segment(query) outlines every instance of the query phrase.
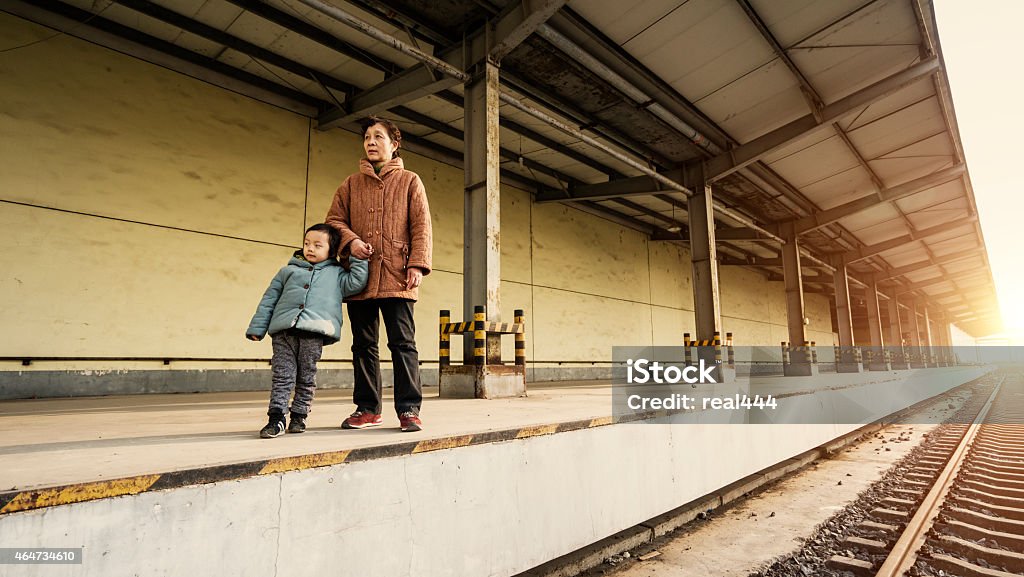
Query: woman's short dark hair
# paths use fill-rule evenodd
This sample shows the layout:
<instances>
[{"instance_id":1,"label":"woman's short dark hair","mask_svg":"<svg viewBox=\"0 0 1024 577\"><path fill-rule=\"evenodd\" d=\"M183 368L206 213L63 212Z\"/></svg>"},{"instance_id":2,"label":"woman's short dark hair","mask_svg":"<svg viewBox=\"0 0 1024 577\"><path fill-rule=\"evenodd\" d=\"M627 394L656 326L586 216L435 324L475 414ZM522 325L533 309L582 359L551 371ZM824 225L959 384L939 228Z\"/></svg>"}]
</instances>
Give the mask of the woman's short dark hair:
<instances>
[{"instance_id":1,"label":"woman's short dark hair","mask_svg":"<svg viewBox=\"0 0 1024 577\"><path fill-rule=\"evenodd\" d=\"M402 139L401 132L397 125L392 121L388 119L375 116L370 116L361 122L362 135L365 137L368 130L373 126L379 124L385 128L391 139L396 145L392 158L396 158L400 156L400 144Z\"/></svg>"},{"instance_id":2,"label":"woman's short dark hair","mask_svg":"<svg viewBox=\"0 0 1024 577\"><path fill-rule=\"evenodd\" d=\"M329 243L329 258L336 259L340 248L341 238L337 230L333 227L325 223L319 223L311 226L305 231L305 235L313 231L323 232L328 235Z\"/></svg>"}]
</instances>

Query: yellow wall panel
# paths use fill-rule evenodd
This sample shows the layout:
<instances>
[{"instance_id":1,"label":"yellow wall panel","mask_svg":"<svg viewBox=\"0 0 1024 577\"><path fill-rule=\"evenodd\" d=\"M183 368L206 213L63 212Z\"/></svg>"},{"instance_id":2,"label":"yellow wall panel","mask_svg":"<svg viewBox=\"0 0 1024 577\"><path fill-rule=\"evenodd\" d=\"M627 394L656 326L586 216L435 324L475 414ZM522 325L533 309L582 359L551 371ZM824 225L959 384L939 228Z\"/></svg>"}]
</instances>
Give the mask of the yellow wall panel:
<instances>
[{"instance_id":1,"label":"yellow wall panel","mask_svg":"<svg viewBox=\"0 0 1024 577\"><path fill-rule=\"evenodd\" d=\"M746 318L759 320L765 322L772 322L768 315L768 281L761 275L754 271L735 266L720 266L719 274L722 314L738 318Z\"/></svg>"},{"instance_id":2,"label":"yellow wall panel","mask_svg":"<svg viewBox=\"0 0 1024 577\"><path fill-rule=\"evenodd\" d=\"M501 279L522 283L530 283L532 279L531 247L531 208L532 198L530 193L504 185L501 189L501 205L500 209L501 225L500 239L501 255Z\"/></svg>"},{"instance_id":3,"label":"yellow wall panel","mask_svg":"<svg viewBox=\"0 0 1024 577\"><path fill-rule=\"evenodd\" d=\"M774 326L767 322L751 319L723 315L723 340L726 338L724 333L732 332L734 345L739 346L747 346L771 344Z\"/></svg>"},{"instance_id":4,"label":"yellow wall panel","mask_svg":"<svg viewBox=\"0 0 1024 577\"><path fill-rule=\"evenodd\" d=\"M259 300L274 274L288 262L292 249L16 205L5 205L0 215L0 269L7 271L0 279L0 317L6 333L18 337L4 339L4 355L52 356L177 357L240 357L269 356L269 345L247 342L243 335Z\"/></svg>"},{"instance_id":5,"label":"yellow wall panel","mask_svg":"<svg viewBox=\"0 0 1024 577\"><path fill-rule=\"evenodd\" d=\"M651 293L647 246L648 241L645 235L572 208L555 204L540 204L533 207L533 258L534 284L541 286L571 290L590 295L599 295L649 303Z\"/></svg>"},{"instance_id":6,"label":"yellow wall panel","mask_svg":"<svg viewBox=\"0 0 1024 577\"><path fill-rule=\"evenodd\" d=\"M694 334L694 319L692 311L654 305L650 307L653 331L653 346L681 346L683 342L683 334L687 332Z\"/></svg>"},{"instance_id":7,"label":"yellow wall panel","mask_svg":"<svg viewBox=\"0 0 1024 577\"><path fill-rule=\"evenodd\" d=\"M535 287L534 292L535 359L543 361L552 360L610 361L613 346L650 345L652 340L651 314L649 305L604 297L578 294L549 288Z\"/></svg>"},{"instance_id":8,"label":"yellow wall panel","mask_svg":"<svg viewBox=\"0 0 1024 577\"><path fill-rule=\"evenodd\" d=\"M650 263L651 293L652 303L666 307L688 309L692 317L693 303L692 276L692 267L688 250L678 243L666 242L650 242Z\"/></svg>"},{"instance_id":9,"label":"yellow wall panel","mask_svg":"<svg viewBox=\"0 0 1024 577\"><path fill-rule=\"evenodd\" d=\"M0 99L4 104L0 117L0 172L3 176L2 199L225 235L289 244L302 221L305 190L307 120L288 112L68 36L60 36L0 59ZM11 16L0 14L0 36L11 42L53 33Z\"/></svg>"}]
</instances>

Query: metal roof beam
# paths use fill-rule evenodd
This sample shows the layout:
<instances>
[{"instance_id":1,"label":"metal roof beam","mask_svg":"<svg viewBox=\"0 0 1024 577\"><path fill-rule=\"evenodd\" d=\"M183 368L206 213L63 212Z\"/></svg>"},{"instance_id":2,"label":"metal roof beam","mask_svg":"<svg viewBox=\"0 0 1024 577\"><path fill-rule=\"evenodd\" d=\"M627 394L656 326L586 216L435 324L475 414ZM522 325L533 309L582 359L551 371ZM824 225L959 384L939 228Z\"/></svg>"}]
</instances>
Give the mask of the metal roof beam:
<instances>
[{"instance_id":1,"label":"metal roof beam","mask_svg":"<svg viewBox=\"0 0 1024 577\"><path fill-rule=\"evenodd\" d=\"M900 287L897 291L898 294L904 294L922 289L931 286L945 282L955 283L957 281L963 281L977 276L979 271L973 270L963 271L949 275L943 275L922 281Z\"/></svg>"},{"instance_id":2,"label":"metal roof beam","mask_svg":"<svg viewBox=\"0 0 1024 577\"><path fill-rule=\"evenodd\" d=\"M198 79L301 114L311 115L327 103L315 97L232 66L90 12L57 0L33 0L33 2L9 2L4 5L5 10L27 20L58 29L74 30L74 36L153 63Z\"/></svg>"},{"instance_id":3,"label":"metal roof beam","mask_svg":"<svg viewBox=\"0 0 1024 577\"><path fill-rule=\"evenodd\" d=\"M384 20L388 20L398 23L410 36L414 36L438 46L444 46L454 43L456 39L449 38L442 32L427 25L413 16L404 12L402 7L393 2L374 0L346 0L350 3L360 7Z\"/></svg>"},{"instance_id":4,"label":"metal roof beam","mask_svg":"<svg viewBox=\"0 0 1024 577\"><path fill-rule=\"evenodd\" d=\"M916 194L946 183L961 177L965 172L965 165L959 164L907 182L897 186L881 190L876 195L869 195L824 211L815 213L795 221L795 228L798 234L804 234L833 223L846 217L868 210L877 206Z\"/></svg>"},{"instance_id":5,"label":"metal roof beam","mask_svg":"<svg viewBox=\"0 0 1024 577\"><path fill-rule=\"evenodd\" d=\"M329 87L348 93L355 89L351 84L329 76L264 48L192 19L147 0L116 0L116 2L130 9L208 40L245 54L251 58L272 65L301 77L316 80Z\"/></svg>"},{"instance_id":6,"label":"metal roof beam","mask_svg":"<svg viewBox=\"0 0 1024 577\"><path fill-rule=\"evenodd\" d=\"M334 36L309 23L283 11L261 0L226 0L233 4L288 30L296 32L305 37L372 68L384 71L388 75L400 72L401 68L394 63L380 58L360 48Z\"/></svg>"},{"instance_id":7,"label":"metal roof beam","mask_svg":"<svg viewBox=\"0 0 1024 577\"><path fill-rule=\"evenodd\" d=\"M420 65L406 70L374 86L355 95L343 103L342 108L332 110L320 115L317 120L319 130L327 130L338 125L357 121L368 116L418 99L447 89L460 83L457 78L444 74L440 74L424 65ZM454 66L461 66L463 52L461 42L458 46L445 50L438 58Z\"/></svg>"},{"instance_id":8,"label":"metal roof beam","mask_svg":"<svg viewBox=\"0 0 1024 577\"><path fill-rule=\"evenodd\" d=\"M668 224L670 228L676 227L681 231L680 234L684 234L688 236L688 227L684 224L672 218L657 211L631 201L624 199L613 199L613 201L632 210L639 212ZM670 232L667 228L665 232Z\"/></svg>"},{"instance_id":9,"label":"metal roof beam","mask_svg":"<svg viewBox=\"0 0 1024 577\"><path fill-rule=\"evenodd\" d=\"M389 109L390 112L453 138L464 141L464 132L447 124L402 106ZM503 147L499 150L504 159L516 162L522 161L523 166L570 184L577 182L574 178L548 166L531 159L523 157L513 150ZM556 189L548 188L547 195L556 194Z\"/></svg>"},{"instance_id":10,"label":"metal roof beam","mask_svg":"<svg viewBox=\"0 0 1024 577\"><path fill-rule=\"evenodd\" d=\"M859 108L876 102L914 83L920 79L941 70L941 63L937 58L933 57L912 66L828 105L822 110L819 121L813 114L805 116L713 158L708 161L708 175L711 180L722 178L748 165L814 131L826 123L830 123Z\"/></svg>"},{"instance_id":11,"label":"metal roof beam","mask_svg":"<svg viewBox=\"0 0 1024 577\"><path fill-rule=\"evenodd\" d=\"M501 17L494 27L498 40L490 51L489 57L498 62L524 41L557 12L565 4L567 0L526 0L512 3L512 10Z\"/></svg>"},{"instance_id":12,"label":"metal roof beam","mask_svg":"<svg viewBox=\"0 0 1024 577\"><path fill-rule=\"evenodd\" d=\"M507 128L513 132L547 147L567 157L607 175L612 178L622 178L623 174L619 171L606 165L563 144L534 131L527 127L506 117L501 117L499 121L500 125Z\"/></svg>"},{"instance_id":13,"label":"metal roof beam","mask_svg":"<svg viewBox=\"0 0 1024 577\"><path fill-rule=\"evenodd\" d=\"M878 280L883 280L892 278L939 265L969 258L978 254L980 250L977 248L971 249L935 258L917 262L912 264L886 270L875 275Z\"/></svg>"},{"instance_id":14,"label":"metal roof beam","mask_svg":"<svg viewBox=\"0 0 1024 577\"><path fill-rule=\"evenodd\" d=\"M582 184L570 188L570 197L559 195L545 195L537 197L536 202L594 201L619 197L642 196L665 192L668 187L649 176L639 176L612 180L606 182L594 184ZM683 169L674 169L661 174L674 181L683 182Z\"/></svg>"},{"instance_id":15,"label":"metal roof beam","mask_svg":"<svg viewBox=\"0 0 1024 577\"><path fill-rule=\"evenodd\" d=\"M769 44L776 55L787 67L800 85L801 91L811 110L814 117L820 121L820 114L825 105L820 96L783 48L760 16L748 0L737 0L751 22L761 35L764 40Z\"/></svg>"},{"instance_id":16,"label":"metal roof beam","mask_svg":"<svg viewBox=\"0 0 1024 577\"><path fill-rule=\"evenodd\" d=\"M871 257L906 244L946 232L959 226L976 221L977 217L973 215L946 223L925 229L913 231L909 234L873 245L866 246L856 250L842 253L843 263L848 264Z\"/></svg>"},{"instance_id":17,"label":"metal roof beam","mask_svg":"<svg viewBox=\"0 0 1024 577\"><path fill-rule=\"evenodd\" d=\"M766 240L771 241L775 240L757 230L745 227L735 227L731 228L717 228L715 232L717 239L721 240L744 241L753 241Z\"/></svg>"}]
</instances>

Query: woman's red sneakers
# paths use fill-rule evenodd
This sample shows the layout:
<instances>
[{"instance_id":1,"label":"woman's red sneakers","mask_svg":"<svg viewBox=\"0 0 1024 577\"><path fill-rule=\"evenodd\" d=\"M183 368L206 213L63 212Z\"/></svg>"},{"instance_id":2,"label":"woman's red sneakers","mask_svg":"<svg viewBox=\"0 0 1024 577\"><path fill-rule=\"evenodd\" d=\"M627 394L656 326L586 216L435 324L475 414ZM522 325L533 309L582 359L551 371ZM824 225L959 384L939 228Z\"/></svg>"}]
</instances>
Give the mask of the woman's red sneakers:
<instances>
[{"instance_id":1,"label":"woman's red sneakers","mask_svg":"<svg viewBox=\"0 0 1024 577\"><path fill-rule=\"evenodd\" d=\"M410 411L399 414L400 426L402 432L413 432L422 430L422 422L416 413Z\"/></svg>"},{"instance_id":2,"label":"woman's red sneakers","mask_svg":"<svg viewBox=\"0 0 1024 577\"><path fill-rule=\"evenodd\" d=\"M346 429L360 429L379 425L383 422L380 414L376 414L360 410L353 413L342 423L341 428Z\"/></svg>"}]
</instances>

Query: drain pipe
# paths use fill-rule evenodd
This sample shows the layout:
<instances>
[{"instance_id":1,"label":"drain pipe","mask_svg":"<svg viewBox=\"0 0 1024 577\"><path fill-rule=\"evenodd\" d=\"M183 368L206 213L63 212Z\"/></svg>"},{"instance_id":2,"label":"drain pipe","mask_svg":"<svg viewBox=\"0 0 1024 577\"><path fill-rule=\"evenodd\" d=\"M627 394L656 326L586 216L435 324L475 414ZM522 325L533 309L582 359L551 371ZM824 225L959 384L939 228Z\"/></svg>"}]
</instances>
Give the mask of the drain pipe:
<instances>
[{"instance_id":1,"label":"drain pipe","mask_svg":"<svg viewBox=\"0 0 1024 577\"><path fill-rule=\"evenodd\" d=\"M318 0L298 0L302 3L425 64L434 69L464 82L470 81L470 75L447 63L408 44L337 7ZM684 186L622 153L543 112L522 102L506 93L500 93L502 101L610 155L672 189L690 196L692 192ZM757 225L750 219L713 200L713 207L719 213L763 234L774 241L785 244L784 239ZM676 117L673 124L679 123L679 128L686 127L696 138L694 143L705 142L705 147L710 153L715 145ZM580 58L586 57L584 64L601 65L576 46ZM547 29L546 34L555 39L558 33L543 24L541 30ZM628 85L626 81L616 75L619 84ZM659 105L659 109L670 117L674 116ZM559 42L563 41L575 47L562 36ZM633 87L634 93L642 95L641 91ZM606 69L611 74L615 73Z\"/></svg>"}]
</instances>

